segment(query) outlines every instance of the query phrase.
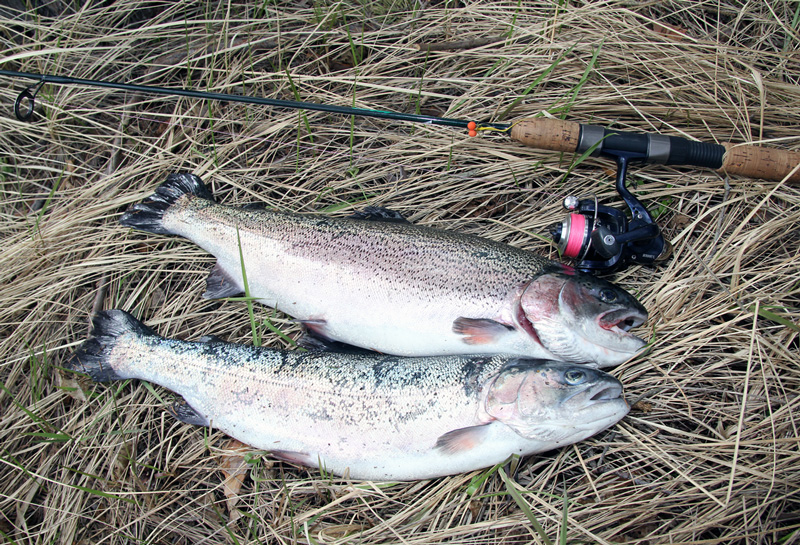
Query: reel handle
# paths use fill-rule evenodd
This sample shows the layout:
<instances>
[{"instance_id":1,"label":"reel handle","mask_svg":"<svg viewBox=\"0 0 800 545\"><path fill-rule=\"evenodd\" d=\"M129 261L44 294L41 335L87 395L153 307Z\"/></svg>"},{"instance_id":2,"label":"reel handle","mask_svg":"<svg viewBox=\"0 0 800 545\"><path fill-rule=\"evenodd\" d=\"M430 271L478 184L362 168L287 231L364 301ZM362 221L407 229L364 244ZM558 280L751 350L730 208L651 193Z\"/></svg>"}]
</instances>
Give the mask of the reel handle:
<instances>
[{"instance_id":1,"label":"reel handle","mask_svg":"<svg viewBox=\"0 0 800 545\"><path fill-rule=\"evenodd\" d=\"M683 165L713 168L718 172L768 180L780 181L787 177L790 183L800 183L800 152L743 144L729 144L721 145L694 141L683 138L663 135L609 130L601 126L544 118L523 119L511 127L511 138L527 146L545 150L582 153L596 145L593 156L605 154L609 151L639 153L645 162L673 165Z\"/></svg>"}]
</instances>

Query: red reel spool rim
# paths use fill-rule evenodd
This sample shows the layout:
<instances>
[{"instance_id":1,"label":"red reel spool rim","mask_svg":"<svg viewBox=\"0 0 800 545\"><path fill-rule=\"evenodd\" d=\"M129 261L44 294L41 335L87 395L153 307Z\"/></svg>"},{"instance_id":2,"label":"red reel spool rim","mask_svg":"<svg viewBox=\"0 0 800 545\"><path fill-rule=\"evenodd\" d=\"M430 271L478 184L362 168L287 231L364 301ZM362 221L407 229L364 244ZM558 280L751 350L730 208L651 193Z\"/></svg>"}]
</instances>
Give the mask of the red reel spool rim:
<instances>
[{"instance_id":1,"label":"red reel spool rim","mask_svg":"<svg viewBox=\"0 0 800 545\"><path fill-rule=\"evenodd\" d=\"M569 225L567 242L563 252L566 257L572 258L576 258L580 255L584 242L586 231L586 218L581 214L570 213L567 220Z\"/></svg>"}]
</instances>

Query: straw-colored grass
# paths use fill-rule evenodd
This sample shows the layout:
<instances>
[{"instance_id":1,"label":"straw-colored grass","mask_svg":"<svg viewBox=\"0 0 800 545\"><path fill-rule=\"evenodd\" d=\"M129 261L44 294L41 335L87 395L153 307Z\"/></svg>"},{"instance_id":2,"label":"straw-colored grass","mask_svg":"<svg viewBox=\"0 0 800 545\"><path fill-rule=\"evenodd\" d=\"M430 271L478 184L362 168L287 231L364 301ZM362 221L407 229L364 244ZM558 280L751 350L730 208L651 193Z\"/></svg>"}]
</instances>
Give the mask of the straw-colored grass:
<instances>
[{"instance_id":1,"label":"straw-colored grass","mask_svg":"<svg viewBox=\"0 0 800 545\"><path fill-rule=\"evenodd\" d=\"M135 312L163 335L192 339L212 333L234 342L253 342L245 303L204 301L200 296L212 258L185 240L130 232L116 222L121 212L150 193L171 171L190 170L210 181L218 197L228 203L261 202L281 209L342 214L371 204L393 207L417 223L474 233L556 257L552 246L536 236L560 218L565 194L592 195L618 206L608 162L587 159L564 178L573 158L522 147L500 136L469 137L454 129L70 86L44 86L32 124L14 120L10 106L28 81L0 78L0 541L19 543L286 543L538 543L542 541L496 471L392 485L352 482L281 463L255 451L246 458L246 478L238 494L227 503L222 465L231 446L226 436L179 423L166 412L172 393L137 382L94 386L57 369L88 333L93 308L121 308ZM301 100L493 121L568 48L563 60L509 113L509 121L548 110L567 119L719 142L754 142L800 150L800 3L787 1L751 2L718 1L328 2L145 3L120 0L110 8L94 2L51 19L0 11L0 68L293 99L289 75ZM527 458L505 469L550 539L557 539L567 501L566 536L571 543L797 543L800 539L800 472L798 330L800 189L793 185L721 176L709 170L651 166L633 168L636 192L658 218L676 250L673 259L658 269L633 267L613 278L647 305L652 352L615 369L635 407L619 425L577 445ZM292 338L300 331L288 318L256 305L257 319L268 318ZM492 38L474 48L424 52L417 45ZM266 345L289 346L264 328ZM597 48L601 48L584 84L578 85Z\"/></svg>"}]
</instances>

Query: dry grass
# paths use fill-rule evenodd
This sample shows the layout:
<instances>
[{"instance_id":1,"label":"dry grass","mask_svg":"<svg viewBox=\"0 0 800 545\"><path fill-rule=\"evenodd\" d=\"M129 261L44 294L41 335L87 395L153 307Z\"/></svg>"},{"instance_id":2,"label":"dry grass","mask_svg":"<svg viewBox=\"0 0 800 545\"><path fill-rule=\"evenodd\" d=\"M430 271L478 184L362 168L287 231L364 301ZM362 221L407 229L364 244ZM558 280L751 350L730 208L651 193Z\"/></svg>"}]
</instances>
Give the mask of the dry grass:
<instances>
[{"instance_id":1,"label":"dry grass","mask_svg":"<svg viewBox=\"0 0 800 545\"><path fill-rule=\"evenodd\" d=\"M499 137L468 138L452 129L307 113L310 134L299 112L63 86L44 87L35 123L20 123L10 115L11 104L26 82L3 79L0 89L0 234L0 536L14 543L511 543L540 541L496 472L481 483L481 473L385 487L327 477L254 454L233 512L227 507L219 458L228 438L178 423L164 411L171 393L139 383L87 386L84 398L57 368L85 336L93 306L132 310L165 335L194 339L207 333L249 343L249 321L243 305L200 299L211 258L185 241L131 233L117 225L117 214L149 193L170 172L187 168L212 181L218 197L230 203L260 202L289 210L346 212L372 203L395 208L419 223L471 232L553 255L550 245L532 235L560 218L563 195L593 193L617 205L607 163L587 161L562 180L572 158L526 149ZM797 2L674 1L670 2L392 2L353 4L312 0L296 3L209 3L196 9L165 2L153 17L135 17L143 3L117 1L113 10L90 5L52 21L29 16L0 22L3 68L293 99L287 68L302 100L358 106L492 120L569 47L574 47L554 71L513 110L511 119L566 105L572 120L721 141L760 141L800 150L800 42ZM798 543L800 522L798 331L800 192L797 187L746 179L724 179L713 172L652 166L635 170L639 194L658 217L675 248L675 257L661 269L632 268L615 279L638 295L651 312L652 352L613 371L639 405L615 428L573 447L522 460L514 479L549 536L555 540L568 501L567 537L572 543ZM501 42L470 49L421 53L415 45L506 35ZM603 43L596 65L575 99L571 98L594 52ZM292 337L299 331L280 315L273 321ZM283 341L265 331L265 342L282 347ZM258 306L259 319L272 315Z\"/></svg>"}]
</instances>

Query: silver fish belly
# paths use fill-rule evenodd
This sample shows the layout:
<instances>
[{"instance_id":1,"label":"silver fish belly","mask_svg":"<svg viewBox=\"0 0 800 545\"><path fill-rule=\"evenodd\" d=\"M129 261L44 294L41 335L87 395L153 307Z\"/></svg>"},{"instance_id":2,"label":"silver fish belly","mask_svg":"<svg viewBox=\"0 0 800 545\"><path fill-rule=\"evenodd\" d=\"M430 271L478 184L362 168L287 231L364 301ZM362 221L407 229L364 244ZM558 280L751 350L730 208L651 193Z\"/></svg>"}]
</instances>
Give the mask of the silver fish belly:
<instances>
[{"instance_id":1,"label":"silver fish belly","mask_svg":"<svg viewBox=\"0 0 800 545\"><path fill-rule=\"evenodd\" d=\"M134 378L155 382L181 395L187 403L175 411L182 421L211 426L255 447L270 451L279 458L359 479L384 480L408 480L428 478L473 470L499 463L512 454L526 455L578 442L619 421L628 411L619 381L599 370L557 362L502 356L446 356L421 358L284 351L218 342L188 342L162 338L123 310L101 311L94 321L93 338L85 342L66 366L100 381Z\"/></svg>"},{"instance_id":2,"label":"silver fish belly","mask_svg":"<svg viewBox=\"0 0 800 545\"><path fill-rule=\"evenodd\" d=\"M530 252L482 238L405 223L329 217L218 205L200 179L190 174L174 174L154 194L122 215L121 224L143 230L186 237L217 257L217 263L208 280L206 298L233 296L243 291L241 262L243 257L250 293L264 304L275 307L300 320L316 335L388 354L411 356L502 353L606 366L619 364L638 353L645 343L628 331L644 322L648 313L631 295L611 283L575 271Z\"/></svg>"}]
</instances>

